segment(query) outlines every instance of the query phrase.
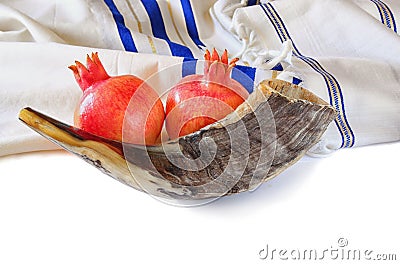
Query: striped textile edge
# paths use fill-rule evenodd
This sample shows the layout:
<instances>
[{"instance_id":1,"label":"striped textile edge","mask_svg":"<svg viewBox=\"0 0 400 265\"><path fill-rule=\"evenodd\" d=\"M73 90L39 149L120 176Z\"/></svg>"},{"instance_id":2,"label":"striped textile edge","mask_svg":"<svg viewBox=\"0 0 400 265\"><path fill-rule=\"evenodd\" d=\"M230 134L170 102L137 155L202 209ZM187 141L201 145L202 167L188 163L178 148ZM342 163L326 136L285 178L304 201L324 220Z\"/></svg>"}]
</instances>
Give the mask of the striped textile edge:
<instances>
[{"instance_id":1,"label":"striped textile edge","mask_svg":"<svg viewBox=\"0 0 400 265\"><path fill-rule=\"evenodd\" d=\"M282 43L287 40L291 40L293 44L293 55L308 64L311 68L322 76L326 84L329 93L330 103L338 112L335 122L342 139L342 143L340 148L346 148L353 147L355 143L355 136L351 128L346 116L344 100L340 85L338 81L334 76L324 69L318 61L308 56L303 55L296 46L295 41L291 37L283 21L271 3L269 3L260 5L265 14L273 26Z\"/></svg>"},{"instance_id":2,"label":"striped textile edge","mask_svg":"<svg viewBox=\"0 0 400 265\"><path fill-rule=\"evenodd\" d=\"M143 0L142 3L146 11L149 18L153 34L152 38L153 37L160 39L166 42L168 45L172 55L175 56L193 58L193 54L189 48L185 46L171 41L168 36L166 32L164 23L158 3L154 0ZM103 0L109 9L113 17L118 30L119 36L123 45L125 50L133 52L138 52L131 33L130 29L125 25L125 21L123 16L116 5L113 0Z\"/></svg>"},{"instance_id":3,"label":"striped textile edge","mask_svg":"<svg viewBox=\"0 0 400 265\"><path fill-rule=\"evenodd\" d=\"M200 39L197 27L193 10L191 5L190 0L181 0L181 4L185 19L185 22L188 33L194 43L199 47L206 47L206 46Z\"/></svg>"},{"instance_id":4,"label":"striped textile edge","mask_svg":"<svg viewBox=\"0 0 400 265\"><path fill-rule=\"evenodd\" d=\"M124 19L122 15L119 11L113 0L104 0L104 1L112 14L113 17L117 27L119 35L125 50L133 52L137 52L137 49L133 40L130 30L126 27Z\"/></svg>"},{"instance_id":5,"label":"striped textile edge","mask_svg":"<svg viewBox=\"0 0 400 265\"><path fill-rule=\"evenodd\" d=\"M150 19L151 26L154 37L159 38L165 40L168 44L170 48L171 52L173 56L187 57L191 58L193 55L190 49L183 45L172 42L169 38L166 31L164 21L161 12L160 8L156 0L141 0L142 3Z\"/></svg>"},{"instance_id":6,"label":"striped textile edge","mask_svg":"<svg viewBox=\"0 0 400 265\"><path fill-rule=\"evenodd\" d=\"M387 4L379 0L371 0L371 2L375 4L380 15L382 24L386 25L389 29L392 29L396 34L397 32L397 28L395 20L393 13Z\"/></svg>"}]
</instances>

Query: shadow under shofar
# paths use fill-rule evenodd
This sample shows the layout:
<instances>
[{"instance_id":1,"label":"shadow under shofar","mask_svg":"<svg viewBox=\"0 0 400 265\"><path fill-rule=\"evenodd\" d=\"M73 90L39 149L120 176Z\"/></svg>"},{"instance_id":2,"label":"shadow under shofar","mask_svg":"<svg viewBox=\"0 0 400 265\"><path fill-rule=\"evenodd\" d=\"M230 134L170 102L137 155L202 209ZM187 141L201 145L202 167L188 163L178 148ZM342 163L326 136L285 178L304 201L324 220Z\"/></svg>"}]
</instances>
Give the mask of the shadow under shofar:
<instances>
[{"instance_id":1,"label":"shadow under shofar","mask_svg":"<svg viewBox=\"0 0 400 265\"><path fill-rule=\"evenodd\" d=\"M40 134L70 152L79 156L108 175L136 189L144 191L151 195L169 200L206 200L254 189L262 183L274 177L300 159L320 138L328 126L336 117L336 112L333 107L304 88L276 79L261 82L245 102L225 118L194 133L163 143L158 146L142 146L118 142L102 138L56 120L30 108L21 109L19 119Z\"/></svg>"}]
</instances>

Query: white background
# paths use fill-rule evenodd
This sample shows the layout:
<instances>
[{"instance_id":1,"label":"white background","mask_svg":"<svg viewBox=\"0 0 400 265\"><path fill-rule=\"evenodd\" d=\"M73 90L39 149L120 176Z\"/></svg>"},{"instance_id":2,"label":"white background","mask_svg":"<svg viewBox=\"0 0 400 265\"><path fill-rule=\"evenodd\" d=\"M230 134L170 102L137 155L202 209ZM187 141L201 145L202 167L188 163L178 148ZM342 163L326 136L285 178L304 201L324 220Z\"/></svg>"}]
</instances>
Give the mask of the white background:
<instances>
[{"instance_id":1,"label":"white background","mask_svg":"<svg viewBox=\"0 0 400 265\"><path fill-rule=\"evenodd\" d=\"M341 150L326 158L312 158L306 157L279 176L263 185L255 191L223 198L205 206L190 208L175 207L162 203L143 193L128 187L110 178L78 158L63 151L44 152L4 157L0 159L0 264L214 264L353 264L349 261L333 261L327 258L322 262L281 261L276 255L273 261L260 259L259 252L268 245L270 249L316 249L320 251L338 248L338 238L348 239L348 249L372 250L376 253L397 253L397 262L359 261L354 264L397 264L400 259L400 231L399 227L400 175L400 142L353 149Z\"/></svg>"}]
</instances>

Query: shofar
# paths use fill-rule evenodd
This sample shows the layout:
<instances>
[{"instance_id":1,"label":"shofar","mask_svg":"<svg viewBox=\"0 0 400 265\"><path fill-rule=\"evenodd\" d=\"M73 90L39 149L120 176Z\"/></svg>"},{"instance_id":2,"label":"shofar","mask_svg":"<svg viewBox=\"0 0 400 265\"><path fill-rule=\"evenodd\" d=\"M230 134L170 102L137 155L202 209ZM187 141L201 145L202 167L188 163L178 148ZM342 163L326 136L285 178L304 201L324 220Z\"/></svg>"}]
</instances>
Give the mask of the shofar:
<instances>
[{"instance_id":1,"label":"shofar","mask_svg":"<svg viewBox=\"0 0 400 265\"><path fill-rule=\"evenodd\" d=\"M112 177L130 186L161 198L184 200L208 199L253 189L263 182L277 175L300 159L310 147L317 143L329 124L336 116L336 112L329 104L303 88L280 80L272 79L261 82L245 102L225 118L196 132L165 143L159 146L140 146L113 141L101 138L65 124L29 108L22 109L19 118L31 128L68 151L77 155Z\"/></svg>"}]
</instances>

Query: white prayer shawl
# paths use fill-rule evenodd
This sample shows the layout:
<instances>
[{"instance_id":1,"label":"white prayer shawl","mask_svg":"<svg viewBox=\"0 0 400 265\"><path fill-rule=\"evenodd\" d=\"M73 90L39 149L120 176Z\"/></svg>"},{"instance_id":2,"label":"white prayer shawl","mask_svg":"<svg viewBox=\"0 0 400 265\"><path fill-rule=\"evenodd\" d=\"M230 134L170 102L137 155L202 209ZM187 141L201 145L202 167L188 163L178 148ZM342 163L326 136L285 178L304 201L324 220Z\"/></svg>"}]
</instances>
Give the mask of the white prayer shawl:
<instances>
[{"instance_id":1,"label":"white prayer shawl","mask_svg":"<svg viewBox=\"0 0 400 265\"><path fill-rule=\"evenodd\" d=\"M157 72L182 62L189 62L182 66L173 68L173 75L160 76L156 88L160 94L168 88L161 86L168 78L177 81L184 76L195 72L199 65L194 59L202 59L205 48L228 49L232 57L240 57L238 69L244 72L248 79L239 74L232 77L243 83L250 91L259 81L276 76L294 83L299 83L330 103L339 112L336 120L331 124L319 143L310 150L311 155L326 155L338 149L400 140L400 40L397 27L400 23L400 2L393 0L351 0L347 1L329 0L285 0L267 1L189 0L127 0L15 1L0 1L0 155L58 148L19 122L17 116L21 108L30 106L72 125L73 111L81 95L81 91L68 68L75 60L84 61L87 53L98 51L103 62L110 75L133 74L145 79Z\"/></svg>"}]
</instances>

